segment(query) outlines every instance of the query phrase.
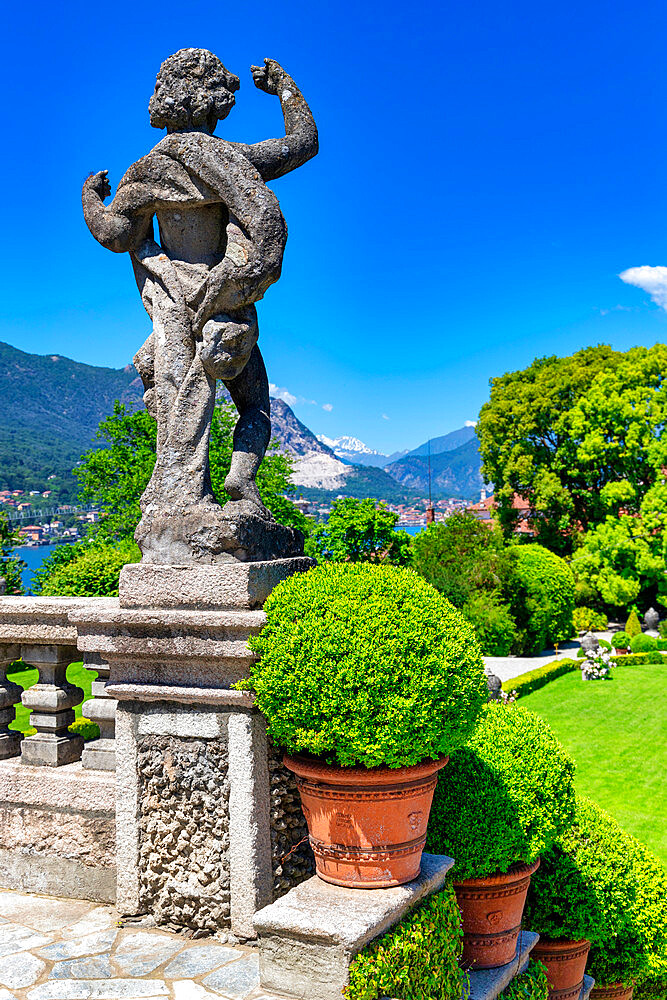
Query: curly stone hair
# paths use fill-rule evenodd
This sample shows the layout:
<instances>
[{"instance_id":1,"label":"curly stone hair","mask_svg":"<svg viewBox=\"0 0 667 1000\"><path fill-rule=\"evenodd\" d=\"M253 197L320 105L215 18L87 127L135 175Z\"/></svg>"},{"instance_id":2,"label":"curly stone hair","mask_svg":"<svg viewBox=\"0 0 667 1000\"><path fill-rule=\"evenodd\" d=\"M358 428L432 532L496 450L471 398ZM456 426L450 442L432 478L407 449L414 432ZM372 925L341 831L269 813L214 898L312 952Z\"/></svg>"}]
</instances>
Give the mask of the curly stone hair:
<instances>
[{"instance_id":1,"label":"curly stone hair","mask_svg":"<svg viewBox=\"0 0 667 1000\"><path fill-rule=\"evenodd\" d=\"M206 127L212 133L217 121L226 118L235 102L234 93L240 86L239 78L228 71L217 57L207 49L183 48L162 63L157 76L155 91L149 102L150 125L157 128L166 128L170 132Z\"/></svg>"}]
</instances>

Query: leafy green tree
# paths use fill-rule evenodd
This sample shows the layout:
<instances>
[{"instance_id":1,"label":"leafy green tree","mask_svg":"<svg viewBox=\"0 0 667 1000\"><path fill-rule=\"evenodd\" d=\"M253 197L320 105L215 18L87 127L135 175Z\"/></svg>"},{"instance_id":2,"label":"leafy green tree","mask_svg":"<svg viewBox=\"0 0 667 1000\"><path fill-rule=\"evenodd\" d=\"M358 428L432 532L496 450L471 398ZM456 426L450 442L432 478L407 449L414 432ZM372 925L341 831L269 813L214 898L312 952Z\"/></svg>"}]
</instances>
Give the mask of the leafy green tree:
<instances>
[{"instance_id":1,"label":"leafy green tree","mask_svg":"<svg viewBox=\"0 0 667 1000\"><path fill-rule=\"evenodd\" d=\"M485 478L494 484L500 522L507 536L511 533L519 513L511 506L515 492L527 500L534 511L539 541L556 552L570 552L576 535L594 528L610 516L638 513L642 500L659 478L661 467L667 463L667 443L662 434L667 418L667 346L658 344L651 348L637 347L623 353L604 345L584 349L567 358L552 357L537 359L525 370L508 373L492 381L490 401L482 408L477 428Z\"/></svg>"},{"instance_id":2,"label":"leafy green tree","mask_svg":"<svg viewBox=\"0 0 667 1000\"><path fill-rule=\"evenodd\" d=\"M80 500L97 504L104 516L89 528L89 537L74 545L58 547L44 562L33 584L34 593L53 595L97 596L117 594L119 573L124 564L140 560L140 551L132 539L141 515L140 500L152 473L155 461L156 437L156 421L144 410L129 413L124 405L116 402L113 413L100 423L98 438L108 446L90 450L75 471L80 485ZM289 457L279 452L277 444L273 441L259 470L257 482L263 500L278 522L308 532L310 522L288 499L296 492L290 481L291 462ZM222 504L228 499L223 485L231 460L236 415L232 405L221 403L214 411L209 452L214 493Z\"/></svg>"},{"instance_id":3,"label":"leafy green tree","mask_svg":"<svg viewBox=\"0 0 667 1000\"><path fill-rule=\"evenodd\" d=\"M505 584L505 593L518 630L518 639L516 651L526 655L535 655L551 644L559 643L571 637L573 629L574 593L574 578L570 567L563 559L539 544L521 544L510 547L509 553L513 561L511 571Z\"/></svg>"},{"instance_id":4,"label":"leafy green tree","mask_svg":"<svg viewBox=\"0 0 667 1000\"><path fill-rule=\"evenodd\" d=\"M141 515L139 501L152 473L155 461L156 435L155 420L144 410L128 413L124 405L117 402L112 415L101 422L97 438L108 443L108 447L90 450L85 456L82 463L75 471L81 485L80 500L96 503L105 515L93 528L91 533L103 538L114 539L132 537ZM308 531L308 520L288 499L296 492L290 481L291 459L278 451L278 445L273 442L258 472L257 481L262 499L280 523ZM212 485L217 499L224 504L228 498L223 485L231 460L236 413L231 405L222 402L214 411L209 449Z\"/></svg>"},{"instance_id":5,"label":"leafy green tree","mask_svg":"<svg viewBox=\"0 0 667 1000\"><path fill-rule=\"evenodd\" d=\"M457 607L462 608L478 591L497 592L501 590L509 568L503 537L498 528L489 528L470 513L454 513L444 522L430 525L413 539L412 556L412 567Z\"/></svg>"},{"instance_id":6,"label":"leafy green tree","mask_svg":"<svg viewBox=\"0 0 667 1000\"><path fill-rule=\"evenodd\" d=\"M395 530L399 515L389 510L385 503L372 499L342 498L334 502L327 523L313 526L306 551L320 561L348 562L385 562L404 566L409 562L411 539L407 532Z\"/></svg>"},{"instance_id":7,"label":"leafy green tree","mask_svg":"<svg viewBox=\"0 0 667 1000\"><path fill-rule=\"evenodd\" d=\"M5 593L10 594L22 594L22 570L26 568L26 564L14 554L14 547L20 543L20 536L18 530L11 527L6 513L0 513L0 575L5 581Z\"/></svg>"}]
</instances>

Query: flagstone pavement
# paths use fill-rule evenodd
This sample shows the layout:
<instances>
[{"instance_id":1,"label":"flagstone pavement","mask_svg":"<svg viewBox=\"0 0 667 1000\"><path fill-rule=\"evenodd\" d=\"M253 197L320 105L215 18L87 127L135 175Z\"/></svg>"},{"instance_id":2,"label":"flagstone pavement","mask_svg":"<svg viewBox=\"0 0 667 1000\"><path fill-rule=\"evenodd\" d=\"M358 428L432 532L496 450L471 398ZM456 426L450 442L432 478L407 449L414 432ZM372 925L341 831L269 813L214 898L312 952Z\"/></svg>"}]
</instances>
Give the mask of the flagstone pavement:
<instances>
[{"instance_id":1,"label":"flagstone pavement","mask_svg":"<svg viewBox=\"0 0 667 1000\"><path fill-rule=\"evenodd\" d=\"M0 890L0 1000L182 1000L281 1000L259 988L257 948L227 943L210 938L195 940L157 929L122 922L113 907L89 902Z\"/></svg>"}]
</instances>

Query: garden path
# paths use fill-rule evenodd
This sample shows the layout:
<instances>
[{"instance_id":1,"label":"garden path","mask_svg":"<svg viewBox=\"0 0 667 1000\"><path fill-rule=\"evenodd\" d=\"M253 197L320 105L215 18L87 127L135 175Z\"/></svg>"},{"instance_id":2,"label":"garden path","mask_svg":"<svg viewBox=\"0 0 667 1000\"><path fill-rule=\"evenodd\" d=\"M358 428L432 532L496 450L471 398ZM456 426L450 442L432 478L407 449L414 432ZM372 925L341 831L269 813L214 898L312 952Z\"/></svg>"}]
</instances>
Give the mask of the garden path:
<instances>
[{"instance_id":1,"label":"garden path","mask_svg":"<svg viewBox=\"0 0 667 1000\"><path fill-rule=\"evenodd\" d=\"M560 645L558 654L553 648L544 650L540 655L531 657L508 656L504 657L484 657L484 663L489 671L499 677L501 681L506 681L558 659L576 658L576 653L580 646L578 639L573 639ZM598 638L611 639L612 631L595 632Z\"/></svg>"},{"instance_id":2,"label":"garden path","mask_svg":"<svg viewBox=\"0 0 667 1000\"><path fill-rule=\"evenodd\" d=\"M194 940L175 934L134 924L123 924L113 907L90 902L0 890L0 1000L221 1000L279 1000L259 988L258 957L256 948L219 942L214 938Z\"/></svg>"}]
</instances>

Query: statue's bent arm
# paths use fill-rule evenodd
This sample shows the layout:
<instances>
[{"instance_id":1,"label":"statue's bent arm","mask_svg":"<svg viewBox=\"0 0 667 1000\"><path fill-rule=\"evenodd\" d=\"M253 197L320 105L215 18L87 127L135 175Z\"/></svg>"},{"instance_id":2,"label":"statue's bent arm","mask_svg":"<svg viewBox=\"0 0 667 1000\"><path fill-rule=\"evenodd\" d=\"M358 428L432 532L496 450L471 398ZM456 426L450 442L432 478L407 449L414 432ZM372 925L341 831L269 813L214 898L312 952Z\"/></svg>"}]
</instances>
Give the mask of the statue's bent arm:
<instances>
[{"instance_id":1,"label":"statue's bent arm","mask_svg":"<svg viewBox=\"0 0 667 1000\"><path fill-rule=\"evenodd\" d=\"M103 199L111 193L106 170L91 175L84 184L82 194L83 213L90 232L99 243L107 249L117 253L122 253L136 249L150 233L155 206L149 204L140 212L128 212L118 211L117 198L108 206L104 206Z\"/></svg>"},{"instance_id":2,"label":"statue's bent arm","mask_svg":"<svg viewBox=\"0 0 667 1000\"><path fill-rule=\"evenodd\" d=\"M251 67L255 84L259 89L279 97L284 118L286 135L282 138L270 139L251 145L243 144L237 145L257 168L265 181L273 180L299 167L318 153L318 131L310 108L292 77L288 75L276 61L267 59L264 67Z\"/></svg>"}]
</instances>

